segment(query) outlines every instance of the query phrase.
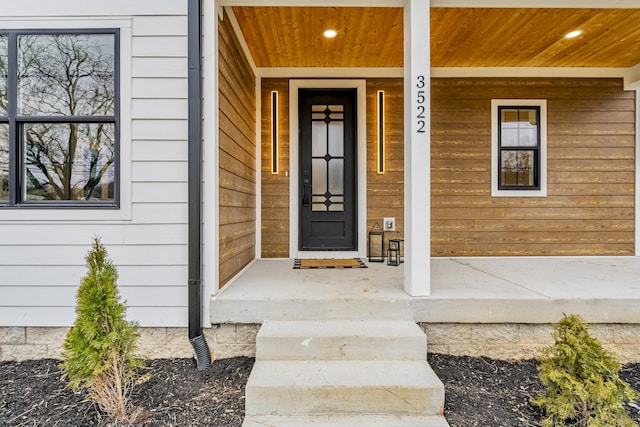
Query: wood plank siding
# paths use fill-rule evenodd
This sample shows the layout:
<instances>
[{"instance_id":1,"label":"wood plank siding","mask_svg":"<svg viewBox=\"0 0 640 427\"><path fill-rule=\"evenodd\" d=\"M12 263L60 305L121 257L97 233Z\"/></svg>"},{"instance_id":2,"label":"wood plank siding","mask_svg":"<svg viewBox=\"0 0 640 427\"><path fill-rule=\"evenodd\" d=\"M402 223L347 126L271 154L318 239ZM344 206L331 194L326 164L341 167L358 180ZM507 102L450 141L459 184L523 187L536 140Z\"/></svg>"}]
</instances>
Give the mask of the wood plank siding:
<instances>
[{"instance_id":1,"label":"wood plank siding","mask_svg":"<svg viewBox=\"0 0 640 427\"><path fill-rule=\"evenodd\" d=\"M262 79L261 100L262 98L261 113L262 120L261 127L261 154L262 203L261 207L262 219L262 258L289 258L289 250L289 150L290 146L289 131L289 84L288 79ZM278 93L278 173L272 173L272 110L271 95L274 91Z\"/></svg>"},{"instance_id":2,"label":"wood plank siding","mask_svg":"<svg viewBox=\"0 0 640 427\"><path fill-rule=\"evenodd\" d=\"M402 235L404 230L404 97L403 93L404 87L402 79L368 79L367 84L367 111L366 115L367 131L367 233L377 223L382 228L384 217L395 217L397 234L393 232L385 232L385 248L387 248L388 240ZM378 173L378 151L377 136L378 120L377 97L378 91L384 91L385 109L385 173Z\"/></svg>"},{"instance_id":3,"label":"wood plank siding","mask_svg":"<svg viewBox=\"0 0 640 427\"><path fill-rule=\"evenodd\" d=\"M622 81L615 79L432 79L431 223L433 256L598 255L632 255L634 251L635 177L635 94L622 89ZM491 100L504 98L547 99L548 196L541 198L491 198ZM395 217L398 230L403 233L404 138L403 133L403 83L401 79L369 79L367 86L367 230L385 217ZM281 171L288 169L288 96L286 79L264 79L262 93L262 195L262 257L287 257L289 252L288 179ZM280 175L270 173L270 94L273 89L280 91ZM386 102L386 169L384 174L377 174L376 93L384 89Z\"/></svg>"},{"instance_id":4,"label":"wood plank siding","mask_svg":"<svg viewBox=\"0 0 640 427\"><path fill-rule=\"evenodd\" d=\"M226 15L219 23L219 173L219 259L220 265L219 279L221 287L250 262L255 257L256 231L255 227L256 213L256 113L255 76Z\"/></svg>"},{"instance_id":5,"label":"wood plank siding","mask_svg":"<svg viewBox=\"0 0 640 427\"><path fill-rule=\"evenodd\" d=\"M383 217L395 217L398 231L403 232L403 122L403 79L368 79L367 84L366 104L367 138L367 232L377 221L381 227ZM289 176L284 172L289 170L289 79L262 79L261 129L262 165L262 207L262 256L266 258L289 257ZM386 170L384 174L377 174L377 135L376 131L377 115L377 103L376 98L378 90L384 90L386 103ZM279 95L279 160L280 170L278 174L271 174L271 91L277 91ZM386 234L387 239L394 235L390 233Z\"/></svg>"},{"instance_id":6,"label":"wood plank siding","mask_svg":"<svg viewBox=\"0 0 640 427\"><path fill-rule=\"evenodd\" d=\"M432 186L432 256L592 255L630 255L634 254L635 101L634 92L623 92L621 79L432 79ZM547 99L548 196L541 198L491 198L491 98Z\"/></svg>"}]
</instances>

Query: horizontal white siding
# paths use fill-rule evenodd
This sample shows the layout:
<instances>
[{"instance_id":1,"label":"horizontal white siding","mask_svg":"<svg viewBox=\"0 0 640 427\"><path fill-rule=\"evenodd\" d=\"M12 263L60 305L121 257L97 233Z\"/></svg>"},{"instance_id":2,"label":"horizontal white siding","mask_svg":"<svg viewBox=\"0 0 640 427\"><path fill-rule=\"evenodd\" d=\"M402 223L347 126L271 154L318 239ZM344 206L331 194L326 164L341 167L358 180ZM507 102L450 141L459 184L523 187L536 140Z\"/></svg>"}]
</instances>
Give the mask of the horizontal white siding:
<instances>
[{"instance_id":1,"label":"horizontal white siding","mask_svg":"<svg viewBox=\"0 0 640 427\"><path fill-rule=\"evenodd\" d=\"M146 224L167 224L176 221L176 218L185 218L184 223L187 223L186 219L188 214L188 208L186 203L137 203L133 205L132 214L134 221L140 221L144 220ZM185 246L184 251L188 250Z\"/></svg>"},{"instance_id":2,"label":"horizontal white siding","mask_svg":"<svg viewBox=\"0 0 640 427\"><path fill-rule=\"evenodd\" d=\"M177 14L172 14L169 16L156 15L150 16L133 16L133 36L148 36L161 37L175 36L184 37L188 32L187 20ZM187 1L183 1L184 10L184 14L186 14ZM179 1L174 3L180 3Z\"/></svg>"},{"instance_id":3,"label":"horizontal white siding","mask_svg":"<svg viewBox=\"0 0 640 427\"><path fill-rule=\"evenodd\" d=\"M186 95L188 90L188 84L186 79L182 78L132 78L132 96L136 99L172 99L177 98L182 99L186 99Z\"/></svg>"},{"instance_id":4,"label":"horizontal white siding","mask_svg":"<svg viewBox=\"0 0 640 427\"><path fill-rule=\"evenodd\" d=\"M183 140L168 141L146 140L136 140L132 147L132 161L187 161L188 155L188 151Z\"/></svg>"},{"instance_id":5,"label":"horizontal white siding","mask_svg":"<svg viewBox=\"0 0 640 427\"><path fill-rule=\"evenodd\" d=\"M71 284L78 285L81 279L86 273L86 266L66 266L62 265L44 266L40 265L29 269L17 266L2 266L3 282L10 286L67 286ZM118 265L119 283L125 283L134 286L147 286L151 287L162 286L174 286L182 281L187 273L187 267L177 268L173 265L132 266ZM7 292L2 295L3 302L6 295L8 299Z\"/></svg>"},{"instance_id":6,"label":"horizontal white siding","mask_svg":"<svg viewBox=\"0 0 640 427\"><path fill-rule=\"evenodd\" d=\"M187 78L187 58L142 57L138 58L132 58L132 73L133 77L158 78L170 77L179 78Z\"/></svg>"},{"instance_id":7,"label":"horizontal white siding","mask_svg":"<svg viewBox=\"0 0 640 427\"><path fill-rule=\"evenodd\" d=\"M77 265L77 259L84 265L84 257L89 245L55 245L26 246L28 245L14 246L4 245L0 246L0 258L2 262L0 266L9 265L17 266L21 265L28 266L48 266L65 265L72 266ZM121 246L110 246L108 254L117 266L158 265L174 265L179 266L187 264L187 257L182 245L125 245ZM43 283L46 283L46 278L43 278Z\"/></svg>"},{"instance_id":8,"label":"horizontal white siding","mask_svg":"<svg viewBox=\"0 0 640 427\"><path fill-rule=\"evenodd\" d=\"M182 161L170 162L134 162L132 166L132 172L133 182L185 182L187 179L187 171L188 173L187 163Z\"/></svg>"},{"instance_id":9,"label":"horizontal white siding","mask_svg":"<svg viewBox=\"0 0 640 427\"><path fill-rule=\"evenodd\" d=\"M164 119L181 119L186 120L188 103L187 99L159 99L134 99L132 103L133 110L136 119L149 119L153 120Z\"/></svg>"},{"instance_id":10,"label":"horizontal white siding","mask_svg":"<svg viewBox=\"0 0 640 427\"><path fill-rule=\"evenodd\" d=\"M188 130L188 124L187 120L134 120L132 123L132 135L133 143L134 145L136 140L178 140L186 135Z\"/></svg>"},{"instance_id":11,"label":"horizontal white siding","mask_svg":"<svg viewBox=\"0 0 640 427\"><path fill-rule=\"evenodd\" d=\"M0 217L0 326L69 326L73 323L76 289L86 271L84 256L90 248L92 236L100 235L119 273L118 284L122 298L127 301L128 317L144 326L187 326L187 170L187 1L115 0L100 2L81 0L33 0L28 2L13 2L3 6L0 28L20 28L20 22L29 28L84 28L112 22L126 22L130 27L121 32L123 51L121 62L127 71L121 83L122 125L121 156L128 163L121 165L127 182L122 182L124 198L120 211L124 214L76 210L61 211L47 210L38 212L14 210L10 219Z\"/></svg>"},{"instance_id":12,"label":"horizontal white siding","mask_svg":"<svg viewBox=\"0 0 640 427\"><path fill-rule=\"evenodd\" d=\"M133 184L132 194L135 200L141 203L164 203L168 202L179 203L188 203L188 186L187 182L137 182Z\"/></svg>"},{"instance_id":13,"label":"horizontal white siding","mask_svg":"<svg viewBox=\"0 0 640 427\"><path fill-rule=\"evenodd\" d=\"M1 237L2 246L45 246L60 244L82 246L88 247L92 235L99 234L107 249L114 245L173 244L187 244L187 224L137 224L134 228L129 224L77 224L66 222L53 227L49 224L33 223L28 226L3 227L3 233ZM8 261L0 259L0 265L7 265Z\"/></svg>"},{"instance_id":14,"label":"horizontal white siding","mask_svg":"<svg viewBox=\"0 0 640 427\"><path fill-rule=\"evenodd\" d=\"M48 285L44 286L18 286L11 288L11 292L7 292L7 297L3 304L7 307L19 307L24 306L24 301L28 301L35 306L51 306L64 307L74 304L75 296L75 289L68 286L57 286ZM161 306L166 307L187 305L187 295L181 287L172 286L156 287L141 287L129 286L121 289L120 293L122 299L132 306L148 307Z\"/></svg>"},{"instance_id":15,"label":"horizontal white siding","mask_svg":"<svg viewBox=\"0 0 640 427\"><path fill-rule=\"evenodd\" d=\"M10 1L2 2L2 17L16 17L26 19L45 17L66 17L101 18L108 18L114 16L130 16L187 15L187 2L183 0L134 0L112 0L105 2L78 0L29 0L28 2ZM37 11L37 15L33 14Z\"/></svg>"},{"instance_id":16,"label":"horizontal white siding","mask_svg":"<svg viewBox=\"0 0 640 427\"><path fill-rule=\"evenodd\" d=\"M132 52L135 57L174 57L183 58L187 47L187 36L164 36L160 38L156 36L147 36L145 37L134 35L132 47Z\"/></svg>"},{"instance_id":17,"label":"horizontal white siding","mask_svg":"<svg viewBox=\"0 0 640 427\"><path fill-rule=\"evenodd\" d=\"M46 319L46 327L60 327L71 326L75 318L75 314L74 310L67 307L41 306L39 307L2 307L3 317L5 316L10 319L6 326L42 326L42 319ZM185 323L184 320L188 315L188 310L186 306L155 307L140 307L128 305L127 319L140 322L141 326L152 327L175 327L175 325Z\"/></svg>"}]
</instances>

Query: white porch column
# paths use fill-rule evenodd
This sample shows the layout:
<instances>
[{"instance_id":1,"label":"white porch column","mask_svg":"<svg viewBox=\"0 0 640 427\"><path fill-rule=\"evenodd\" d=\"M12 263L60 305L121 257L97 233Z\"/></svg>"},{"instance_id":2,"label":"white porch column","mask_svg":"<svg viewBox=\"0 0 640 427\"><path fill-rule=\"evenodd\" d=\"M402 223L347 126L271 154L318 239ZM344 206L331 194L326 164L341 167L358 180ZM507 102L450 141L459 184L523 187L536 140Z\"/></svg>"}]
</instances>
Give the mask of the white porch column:
<instances>
[{"instance_id":1,"label":"white porch column","mask_svg":"<svg viewBox=\"0 0 640 427\"><path fill-rule=\"evenodd\" d=\"M405 151L404 167L405 165L405 274L404 289L411 296L430 296L430 111L430 0L407 0L404 9L404 43Z\"/></svg>"}]
</instances>

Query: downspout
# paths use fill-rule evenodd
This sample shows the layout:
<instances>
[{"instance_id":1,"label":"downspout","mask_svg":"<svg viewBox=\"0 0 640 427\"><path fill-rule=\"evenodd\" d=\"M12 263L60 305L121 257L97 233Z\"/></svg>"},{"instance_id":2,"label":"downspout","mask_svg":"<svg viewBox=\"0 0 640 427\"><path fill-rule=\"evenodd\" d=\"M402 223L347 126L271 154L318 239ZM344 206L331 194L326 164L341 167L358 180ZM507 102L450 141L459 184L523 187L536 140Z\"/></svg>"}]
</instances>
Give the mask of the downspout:
<instances>
[{"instance_id":1,"label":"downspout","mask_svg":"<svg viewBox=\"0 0 640 427\"><path fill-rule=\"evenodd\" d=\"M203 370L210 366L211 360L209 348L202 332L202 294L203 290L202 281L202 131L201 124L202 118L201 97L201 13L200 0L188 0L188 6L188 323L189 339L195 352L198 370Z\"/></svg>"}]
</instances>

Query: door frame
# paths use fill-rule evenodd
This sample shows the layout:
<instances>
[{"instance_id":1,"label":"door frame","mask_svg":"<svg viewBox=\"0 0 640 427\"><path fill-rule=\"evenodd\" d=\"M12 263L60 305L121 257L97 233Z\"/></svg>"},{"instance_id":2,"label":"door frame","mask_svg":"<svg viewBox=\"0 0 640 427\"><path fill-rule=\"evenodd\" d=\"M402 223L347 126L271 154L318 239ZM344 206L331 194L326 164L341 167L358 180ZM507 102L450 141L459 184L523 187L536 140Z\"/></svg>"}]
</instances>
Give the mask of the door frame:
<instances>
[{"instance_id":1,"label":"door frame","mask_svg":"<svg viewBox=\"0 0 640 427\"><path fill-rule=\"evenodd\" d=\"M323 79L319 80L311 79L297 80L291 79L289 83L289 115L290 119L289 186L290 205L289 254L290 258L329 258L366 257L366 213L367 201L366 140L366 80ZM308 89L356 89L356 103L357 107L356 124L356 151L357 159L356 163L357 191L357 251L302 251L298 250L299 234L299 202L298 198L299 164L299 127L298 104L298 90L303 88Z\"/></svg>"},{"instance_id":2,"label":"door frame","mask_svg":"<svg viewBox=\"0 0 640 427\"><path fill-rule=\"evenodd\" d=\"M299 151L299 177L298 186L308 183L308 192L299 187L299 236L298 249L302 251L356 251L358 246L357 209L357 91L353 89L298 89L299 105L299 109L300 138L298 147ZM321 123L324 133L324 139L321 149L322 155L320 159L316 145L316 126ZM341 181L334 173L335 164L333 155L342 168ZM336 124L340 125L340 136L334 135L335 129L331 130ZM316 171L324 176L324 183L317 182ZM319 105L323 120L319 123L316 109ZM322 199L322 205L318 206L318 197ZM327 107L331 110L327 117ZM332 205L326 206L327 200ZM335 145L337 141L339 148Z\"/></svg>"}]
</instances>

